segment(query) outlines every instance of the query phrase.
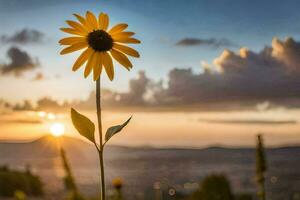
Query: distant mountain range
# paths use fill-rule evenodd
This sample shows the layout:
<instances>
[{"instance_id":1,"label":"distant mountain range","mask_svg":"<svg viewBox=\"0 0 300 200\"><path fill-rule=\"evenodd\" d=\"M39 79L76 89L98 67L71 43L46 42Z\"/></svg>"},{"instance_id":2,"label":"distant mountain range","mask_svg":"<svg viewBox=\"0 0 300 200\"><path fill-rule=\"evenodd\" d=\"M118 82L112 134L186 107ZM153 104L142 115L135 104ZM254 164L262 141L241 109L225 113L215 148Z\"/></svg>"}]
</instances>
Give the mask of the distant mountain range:
<instances>
[{"instance_id":1,"label":"distant mountain range","mask_svg":"<svg viewBox=\"0 0 300 200\"><path fill-rule=\"evenodd\" d=\"M201 149L195 149L136 147L109 146L105 151L106 176L108 184L114 177L122 177L125 182L125 191L130 196L142 193L148 196L153 192L153 183L157 181L162 181L169 185L171 185L181 191L189 191L186 187L189 183L197 183L205 176L212 173L223 173L227 175L235 192L246 192L255 193L255 184L254 180L255 172L255 150L251 148L235 148L213 147ZM62 189L61 179L63 174L60 157L58 155L59 144L64 147L70 160L77 181L84 192L92 195L96 192L92 186L98 183L98 160L96 152L93 145L81 140L69 137L62 137L59 141L55 138L51 136L45 136L35 141L24 143L0 142L0 165L8 165L14 168L23 168L27 165L30 165L34 172L41 176L49 193L54 193ZM273 148L267 150L268 169L267 188L270 199L277 200L300 191L300 146Z\"/></svg>"},{"instance_id":2,"label":"distant mountain range","mask_svg":"<svg viewBox=\"0 0 300 200\"><path fill-rule=\"evenodd\" d=\"M88 156L90 151L94 151L94 146L89 143L77 138L66 136L60 137L59 139L51 135L47 135L42 137L31 142L12 142L0 141L0 160L6 158L19 157L25 159L29 158L52 157L56 157L58 152L59 147L61 146L72 156L74 153L76 158ZM206 148L197 149L193 148L159 148L147 146L148 147L129 147L121 146L109 145L107 151L149 151L170 151L193 152L197 152L207 154L216 153L220 152L221 154L234 153L253 153L254 148L222 147L224 146L213 146ZM284 147L268 148L267 151L271 153L290 153L292 154L300 152L300 146L282 146Z\"/></svg>"}]
</instances>

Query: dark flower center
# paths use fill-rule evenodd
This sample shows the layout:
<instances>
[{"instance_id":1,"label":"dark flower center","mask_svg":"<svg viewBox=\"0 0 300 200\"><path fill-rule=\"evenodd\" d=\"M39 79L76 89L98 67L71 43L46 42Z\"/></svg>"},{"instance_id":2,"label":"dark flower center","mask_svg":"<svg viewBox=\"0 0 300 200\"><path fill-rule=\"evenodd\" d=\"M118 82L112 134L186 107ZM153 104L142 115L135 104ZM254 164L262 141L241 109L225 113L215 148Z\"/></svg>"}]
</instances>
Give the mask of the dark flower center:
<instances>
[{"instance_id":1,"label":"dark flower center","mask_svg":"<svg viewBox=\"0 0 300 200\"><path fill-rule=\"evenodd\" d=\"M111 36L106 32L102 30L96 30L94 31L89 33L87 37L88 38L88 42L89 46L93 48L96 51L107 51L112 49L113 45L113 40Z\"/></svg>"}]
</instances>

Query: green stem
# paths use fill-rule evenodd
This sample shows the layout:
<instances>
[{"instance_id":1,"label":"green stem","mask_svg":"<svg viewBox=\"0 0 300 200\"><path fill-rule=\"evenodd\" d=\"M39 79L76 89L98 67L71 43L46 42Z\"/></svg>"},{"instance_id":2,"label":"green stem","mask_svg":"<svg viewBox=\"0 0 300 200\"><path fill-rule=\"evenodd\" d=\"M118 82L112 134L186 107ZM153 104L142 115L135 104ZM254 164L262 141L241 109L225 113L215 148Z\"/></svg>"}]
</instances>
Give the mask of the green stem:
<instances>
[{"instance_id":1,"label":"green stem","mask_svg":"<svg viewBox=\"0 0 300 200\"><path fill-rule=\"evenodd\" d=\"M102 128L101 109L101 94L100 96L101 91L100 78L96 81L96 97L97 115L98 122L99 140L100 146L98 150L99 158L100 170L101 174L100 178L101 186L101 200L105 200L106 195L105 194L105 182L104 169L103 150L102 132Z\"/></svg>"},{"instance_id":2,"label":"green stem","mask_svg":"<svg viewBox=\"0 0 300 200\"><path fill-rule=\"evenodd\" d=\"M265 194L265 184L264 184L264 181L261 182L261 199L264 200L266 199L266 194ZM263 179L264 180L264 179Z\"/></svg>"}]
</instances>

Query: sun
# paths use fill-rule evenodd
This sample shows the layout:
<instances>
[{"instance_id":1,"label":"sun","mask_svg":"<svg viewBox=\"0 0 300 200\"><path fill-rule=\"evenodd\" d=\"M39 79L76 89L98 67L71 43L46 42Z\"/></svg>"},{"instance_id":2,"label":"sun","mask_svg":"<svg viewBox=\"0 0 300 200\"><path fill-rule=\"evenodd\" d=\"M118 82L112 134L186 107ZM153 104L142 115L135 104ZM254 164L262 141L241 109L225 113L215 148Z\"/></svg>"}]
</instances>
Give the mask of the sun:
<instances>
[{"instance_id":1,"label":"sun","mask_svg":"<svg viewBox=\"0 0 300 200\"><path fill-rule=\"evenodd\" d=\"M51 125L50 130L51 134L56 137L59 137L63 135L65 130L65 126L61 123L55 123Z\"/></svg>"}]
</instances>

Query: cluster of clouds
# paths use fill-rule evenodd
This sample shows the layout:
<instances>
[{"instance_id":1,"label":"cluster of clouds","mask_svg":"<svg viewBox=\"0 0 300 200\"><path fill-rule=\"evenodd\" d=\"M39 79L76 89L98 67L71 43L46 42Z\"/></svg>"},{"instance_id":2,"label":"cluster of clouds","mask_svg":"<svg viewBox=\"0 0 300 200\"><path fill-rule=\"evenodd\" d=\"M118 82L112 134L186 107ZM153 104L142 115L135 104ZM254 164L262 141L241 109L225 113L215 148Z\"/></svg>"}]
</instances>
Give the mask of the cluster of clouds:
<instances>
[{"instance_id":1,"label":"cluster of clouds","mask_svg":"<svg viewBox=\"0 0 300 200\"><path fill-rule=\"evenodd\" d=\"M196 78L195 82L191 83L193 85L197 82L199 90L204 89L205 94L198 94L197 99L208 98L210 101L219 96L224 100L264 100L268 99L275 100L283 100L299 98L300 94L300 43L291 38L287 38L286 40L280 40L277 38L273 38L271 46L266 46L264 49L257 53L247 49L248 48L242 48L236 53L226 49L219 57L215 58L212 65L206 65L206 73L193 77ZM220 73L213 73L216 71Z\"/></svg>"},{"instance_id":2,"label":"cluster of clouds","mask_svg":"<svg viewBox=\"0 0 300 200\"><path fill-rule=\"evenodd\" d=\"M217 57L210 64L204 61L203 66L205 70L201 73L194 73L191 68L183 69L174 68L170 71L168 77L168 82L161 81L157 82L148 77L144 71L139 72L137 77L129 81L129 91L122 93L109 90L103 88L102 95L102 99L105 106L112 107L136 106L141 107L164 106L179 106L196 105L201 109L201 105L206 108L212 109L233 108L240 108L250 106L254 107L261 104L261 102L268 102L268 108L273 105L292 106L300 107L300 43L291 38L283 40L274 37L270 46L265 46L261 51L257 52L252 51L246 48L242 48L236 52L226 49ZM60 104L49 98L44 98L37 102L37 109L56 108L75 106L86 108L94 108L95 104L95 92L91 92L89 98L83 101L76 101L68 103Z\"/></svg>"},{"instance_id":3,"label":"cluster of clouds","mask_svg":"<svg viewBox=\"0 0 300 200\"><path fill-rule=\"evenodd\" d=\"M219 56L215 58L211 64L205 63L203 67L205 68L204 73L195 74L192 69L174 69L169 72L168 82L165 88L162 84L156 83L156 84L144 75L135 80L135 84L144 87L139 90L144 92L135 96L133 87L128 93L134 97L144 97L137 103L147 105L180 105L201 104L205 105L210 104L236 104L240 103L245 104L253 103L255 105L260 102L268 101L291 106L300 106L300 42L295 41L292 37L282 40L274 38L270 46L266 46L259 52L254 52L246 48L241 48L237 53L226 49Z\"/></svg>"},{"instance_id":4,"label":"cluster of clouds","mask_svg":"<svg viewBox=\"0 0 300 200\"><path fill-rule=\"evenodd\" d=\"M155 82L146 76L144 72L139 73L138 78L130 81L130 89L128 93L124 94L116 94L108 101L120 105L166 106L175 105L195 105L214 106L219 105L218 109L223 106L236 107L245 106L249 105L254 106L262 102L270 102L276 105L293 106L300 106L300 43L291 38L283 40L274 37L270 46L266 46L259 52L255 52L243 47L237 52L232 51L225 49L219 56L215 58L211 64L204 62L204 72L195 74L191 68L185 69L174 69L169 72L168 81L164 88L162 82Z\"/></svg>"},{"instance_id":5,"label":"cluster of clouds","mask_svg":"<svg viewBox=\"0 0 300 200\"><path fill-rule=\"evenodd\" d=\"M43 33L37 30L26 28L18 31L11 35L4 35L0 36L0 43L8 45L13 45L7 50L6 54L8 61L7 63L0 63L0 73L3 75L12 75L16 77L22 77L25 72L32 71L39 67L40 65L38 58L35 58L26 51L19 47L22 45L22 47L29 44L39 44L43 43L44 37L45 37ZM41 77L43 76L38 76L36 80L42 80Z\"/></svg>"}]
</instances>

